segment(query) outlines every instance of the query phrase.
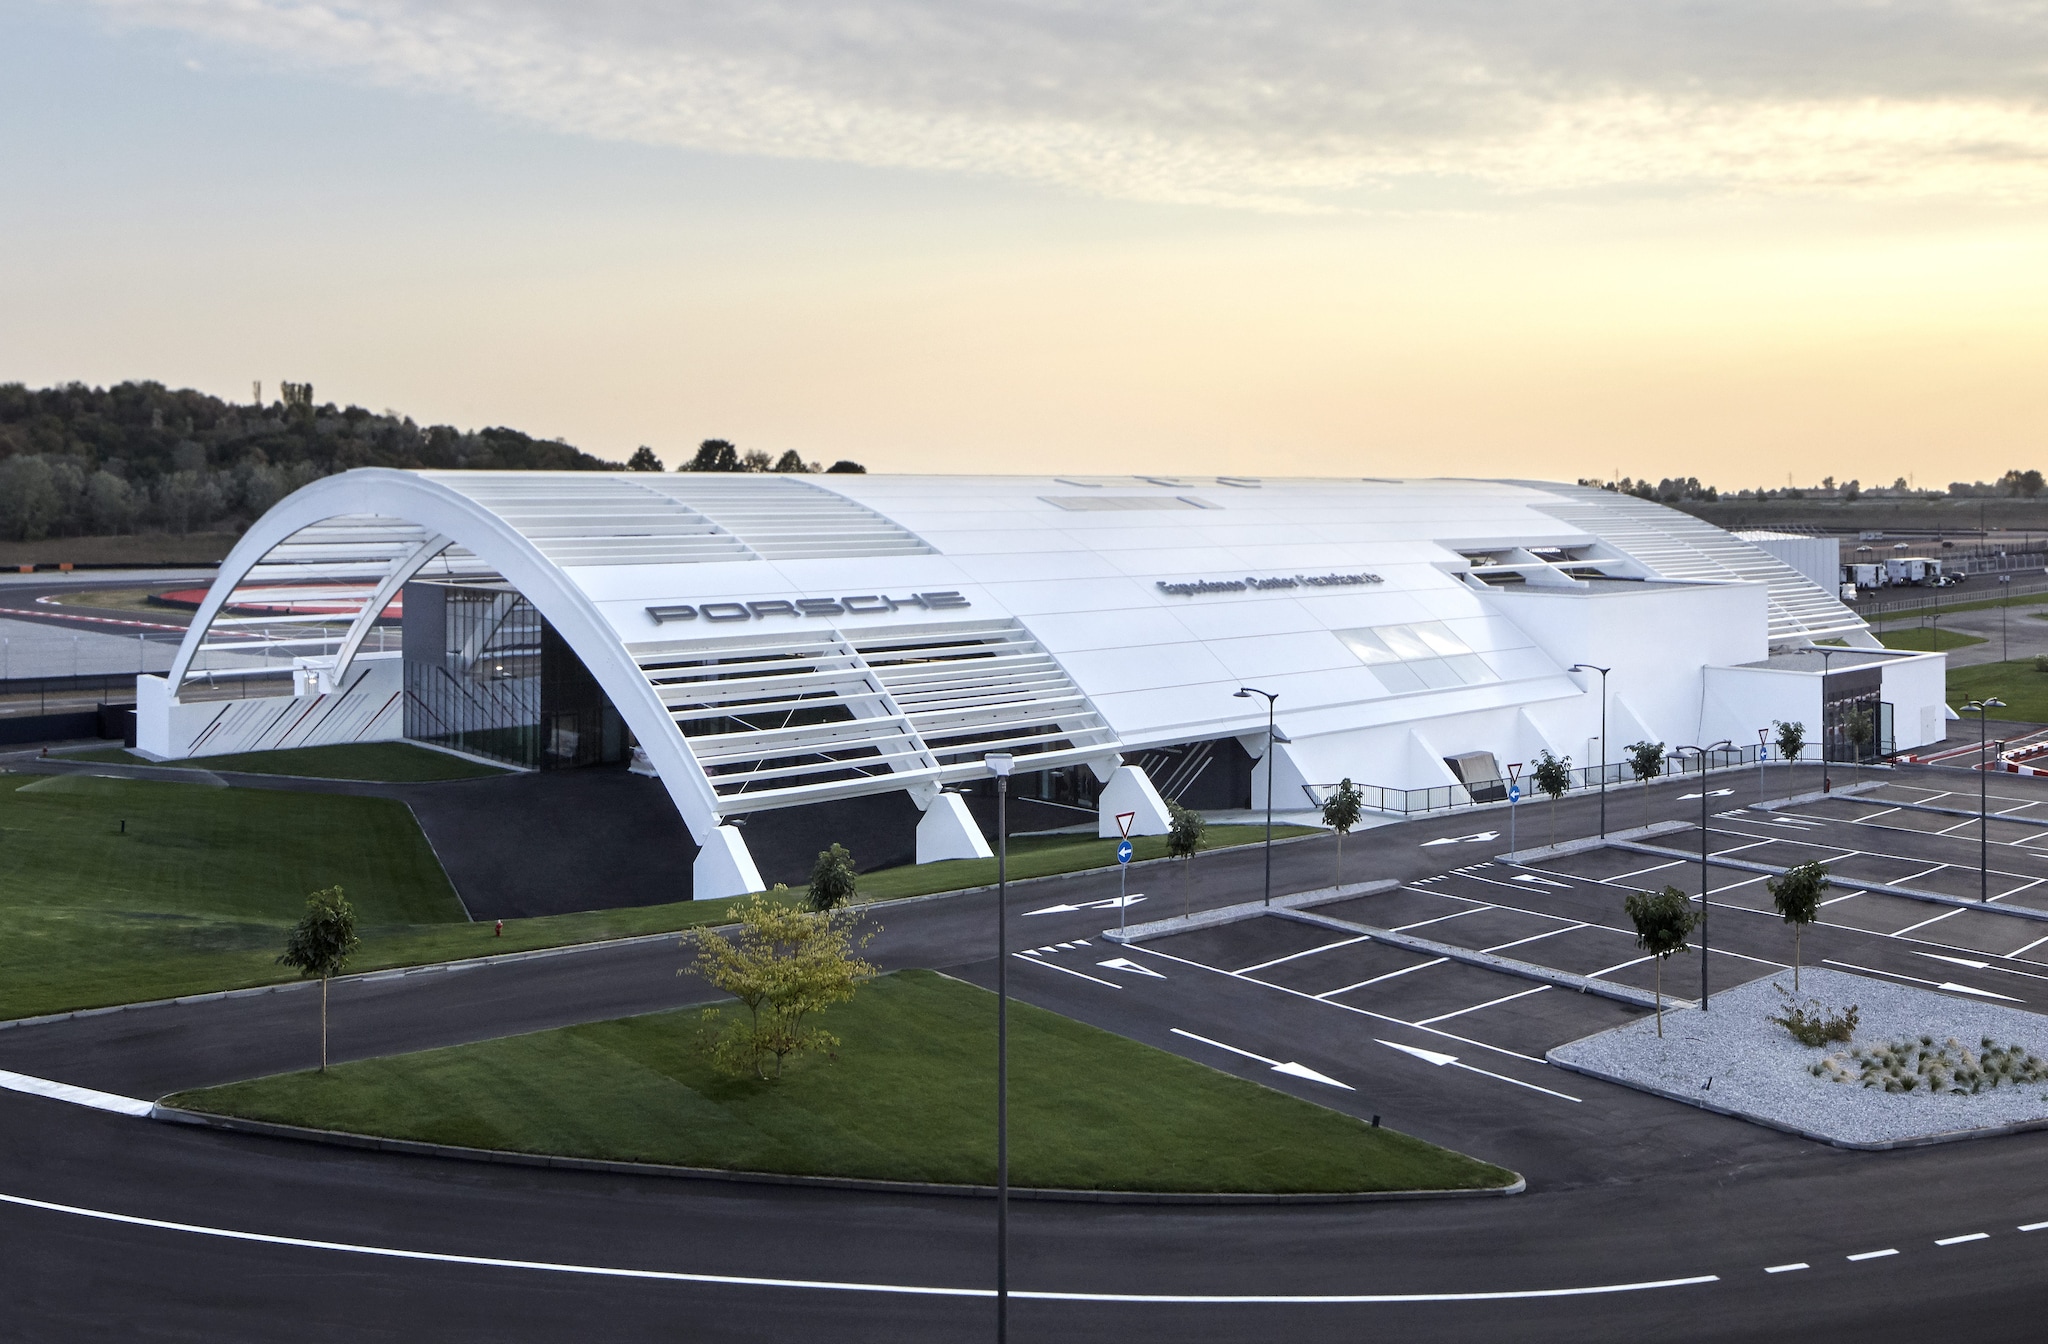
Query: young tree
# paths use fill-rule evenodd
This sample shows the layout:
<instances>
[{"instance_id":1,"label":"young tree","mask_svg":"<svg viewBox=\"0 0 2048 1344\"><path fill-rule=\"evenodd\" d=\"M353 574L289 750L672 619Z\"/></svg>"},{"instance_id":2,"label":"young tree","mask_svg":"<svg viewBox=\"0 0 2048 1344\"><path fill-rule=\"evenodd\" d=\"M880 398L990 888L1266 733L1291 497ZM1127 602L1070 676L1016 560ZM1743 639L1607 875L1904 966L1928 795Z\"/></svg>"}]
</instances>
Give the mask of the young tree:
<instances>
[{"instance_id":1,"label":"young tree","mask_svg":"<svg viewBox=\"0 0 2048 1344\"><path fill-rule=\"evenodd\" d=\"M1628 764L1634 778L1642 785L1645 825L1649 825L1649 802L1647 788L1649 781L1662 774L1665 757L1665 745L1661 742L1640 741L1625 748L1629 754Z\"/></svg>"},{"instance_id":2,"label":"young tree","mask_svg":"<svg viewBox=\"0 0 2048 1344\"><path fill-rule=\"evenodd\" d=\"M321 1072L327 1068L327 1014L329 979L342 971L348 958L359 946L353 909L340 886L310 894L302 917L289 936L285 951L277 958L277 963L297 969L302 977L318 977L321 982Z\"/></svg>"},{"instance_id":3,"label":"young tree","mask_svg":"<svg viewBox=\"0 0 2048 1344\"><path fill-rule=\"evenodd\" d=\"M1664 960L1688 949L1688 936L1700 919L1700 913L1693 910L1686 894L1674 886L1667 886L1662 893L1638 892L1625 897L1625 910L1635 927L1639 946L1650 952L1656 960L1656 991L1657 1033L1662 1037L1661 968Z\"/></svg>"},{"instance_id":4,"label":"young tree","mask_svg":"<svg viewBox=\"0 0 2048 1344\"><path fill-rule=\"evenodd\" d=\"M1803 722L1773 721L1777 732L1777 744L1783 759L1789 764L1797 760L1801 755L1805 742L1805 731Z\"/></svg>"},{"instance_id":5,"label":"young tree","mask_svg":"<svg viewBox=\"0 0 2048 1344\"><path fill-rule=\"evenodd\" d=\"M1801 935L1805 926L1816 920L1822 894L1830 886L1829 869L1821 862L1811 861L1790 868L1779 877L1767 879L1766 885L1776 908L1786 922L1791 923L1795 930L1795 994L1799 987Z\"/></svg>"},{"instance_id":6,"label":"young tree","mask_svg":"<svg viewBox=\"0 0 2048 1344\"><path fill-rule=\"evenodd\" d=\"M1559 757L1546 748L1540 752L1532 773L1532 783L1550 799L1550 841L1555 845L1555 803L1571 788L1570 757Z\"/></svg>"},{"instance_id":7,"label":"young tree","mask_svg":"<svg viewBox=\"0 0 2048 1344\"><path fill-rule=\"evenodd\" d=\"M1322 804L1322 820L1337 836L1337 884L1342 885L1342 844L1344 836L1358 825L1362 817L1362 793L1347 776Z\"/></svg>"},{"instance_id":8,"label":"young tree","mask_svg":"<svg viewBox=\"0 0 2048 1344\"><path fill-rule=\"evenodd\" d=\"M856 933L858 916L842 912L797 910L769 902L757 892L738 908L739 928L731 939L713 929L694 930L684 942L697 953L693 962L678 973L697 975L735 998L746 1015L728 1020L719 1008L706 1011L702 1038L716 1063L728 1072L767 1081L766 1061L774 1059L774 1077L781 1077L786 1060L803 1052L836 1046L839 1040L810 1021L830 1005L850 999L859 985L879 974L877 968L856 955L874 935L872 930Z\"/></svg>"},{"instance_id":9,"label":"young tree","mask_svg":"<svg viewBox=\"0 0 2048 1344\"><path fill-rule=\"evenodd\" d=\"M819 852L808 886L806 907L813 912L834 910L852 900L857 895L857 877L852 856L843 846L835 842L827 850Z\"/></svg>"},{"instance_id":10,"label":"young tree","mask_svg":"<svg viewBox=\"0 0 2048 1344\"><path fill-rule=\"evenodd\" d=\"M1191 859L1203 845L1207 821L1199 812L1184 806L1174 799L1166 799L1170 822L1167 840L1168 856L1182 858L1184 871L1184 915L1188 913L1191 903Z\"/></svg>"}]
</instances>

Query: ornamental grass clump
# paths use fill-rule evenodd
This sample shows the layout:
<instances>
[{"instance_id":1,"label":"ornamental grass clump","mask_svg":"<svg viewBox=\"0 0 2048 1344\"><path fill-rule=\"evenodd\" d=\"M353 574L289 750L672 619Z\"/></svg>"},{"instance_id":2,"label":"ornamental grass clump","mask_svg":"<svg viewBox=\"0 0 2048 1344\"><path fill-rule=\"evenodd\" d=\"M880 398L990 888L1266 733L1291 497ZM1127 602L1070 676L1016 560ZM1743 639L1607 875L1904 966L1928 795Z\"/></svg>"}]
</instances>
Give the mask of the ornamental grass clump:
<instances>
[{"instance_id":1,"label":"ornamental grass clump","mask_svg":"<svg viewBox=\"0 0 2048 1344\"><path fill-rule=\"evenodd\" d=\"M1937 1043L1931 1035L1921 1036L1828 1057L1809 1067L1813 1076L1841 1083L1859 1083L1864 1087L1896 1094L1982 1093L2003 1085L2020 1086L2048 1081L2048 1061L2017 1044L2001 1045L1984 1036L1974 1050L1951 1037Z\"/></svg>"}]
</instances>

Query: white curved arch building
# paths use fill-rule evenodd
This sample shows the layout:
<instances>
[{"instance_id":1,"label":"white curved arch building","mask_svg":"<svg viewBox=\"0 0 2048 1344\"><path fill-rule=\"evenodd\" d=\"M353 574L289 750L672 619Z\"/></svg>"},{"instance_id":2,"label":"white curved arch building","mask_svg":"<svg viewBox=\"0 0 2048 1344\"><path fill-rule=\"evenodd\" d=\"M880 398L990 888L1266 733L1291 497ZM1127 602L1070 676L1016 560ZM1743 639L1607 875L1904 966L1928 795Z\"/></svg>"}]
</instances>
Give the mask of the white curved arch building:
<instances>
[{"instance_id":1,"label":"white curved arch building","mask_svg":"<svg viewBox=\"0 0 2048 1344\"><path fill-rule=\"evenodd\" d=\"M249 530L225 563L168 675L140 679L139 747L162 758L405 736L535 766L644 752L697 842L694 894L719 896L761 885L735 818L894 791L916 803L919 861L987 851L955 788L984 778L986 752L1014 753L1019 773L1066 772L1103 814L1135 809L1141 833L1163 828L1160 789L1222 806L1262 802L1269 769L1280 810L1304 808L1335 780L1480 798L1500 767L1551 750L1583 766L1618 761L1632 741L1749 745L1776 718L1817 724L1869 704L1899 751L1944 735L1942 655L1885 652L1837 597L1751 544L1672 509L1599 490L1535 483L1447 480L410 472L367 468L321 480L284 500ZM1234 695L1246 684L1276 694L1281 746L1266 756L1265 700ZM1840 641L1825 679L1815 642ZM404 594L402 640L387 611Z\"/></svg>"}]
</instances>

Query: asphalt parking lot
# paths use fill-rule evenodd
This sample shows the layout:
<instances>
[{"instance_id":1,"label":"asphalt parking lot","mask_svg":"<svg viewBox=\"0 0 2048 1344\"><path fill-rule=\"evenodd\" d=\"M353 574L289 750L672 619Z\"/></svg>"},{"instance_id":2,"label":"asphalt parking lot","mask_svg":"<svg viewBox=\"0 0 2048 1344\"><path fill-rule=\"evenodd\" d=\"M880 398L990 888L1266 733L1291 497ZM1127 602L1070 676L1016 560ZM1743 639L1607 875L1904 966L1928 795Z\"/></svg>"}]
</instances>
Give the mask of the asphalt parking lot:
<instances>
[{"instance_id":1,"label":"asphalt parking lot","mask_svg":"<svg viewBox=\"0 0 2048 1344\"><path fill-rule=\"evenodd\" d=\"M1099 938L1044 945L1012 953L1041 970L1012 972L1014 992L1339 1108L1376 1113L1425 1136L1512 1163L1518 1152L1502 1136L1515 1129L1554 1162L1558 1146L1624 1124L1636 1133L1663 1120L1684 1127L1689 1145L1727 1161L1746 1145L1784 1141L1751 1126L1598 1083L1545 1063L1548 1049L1647 1015L1648 1009L1541 979L1539 968L1648 992L1660 979L1622 909L1629 892L1673 885L1697 900L1701 887L1698 825L1525 866L1493 858L1459 863L1384 892L1119 945ZM1769 810L1752 806L1754 781L1710 784L1708 952L1694 948L1662 964L1661 991L1671 999L1697 1001L1703 964L1715 993L1766 975L1790 987L1793 933L1772 908L1764 873L1740 866L1826 862L1835 882L1802 942L1803 963L2040 1011L2048 1002L2048 921L2030 916L2048 910L2048 780L1995 776L1990 782L1989 901L1978 907L1976 779L1953 771L1899 770L1865 792ZM1387 943L1369 930L1386 930L1526 964L1504 971ZM1370 843L1402 843L1401 828L1389 828ZM1899 891L1967 900L1946 905Z\"/></svg>"}]
</instances>

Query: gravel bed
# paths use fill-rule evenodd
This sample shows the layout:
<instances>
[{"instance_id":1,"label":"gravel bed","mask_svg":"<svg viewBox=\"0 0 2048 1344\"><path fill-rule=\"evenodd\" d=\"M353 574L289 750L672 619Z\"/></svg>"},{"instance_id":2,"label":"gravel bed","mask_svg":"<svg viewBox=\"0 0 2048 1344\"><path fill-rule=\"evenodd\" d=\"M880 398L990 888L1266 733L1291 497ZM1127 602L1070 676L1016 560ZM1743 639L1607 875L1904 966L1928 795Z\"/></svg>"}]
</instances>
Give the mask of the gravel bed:
<instances>
[{"instance_id":1,"label":"gravel bed","mask_svg":"<svg viewBox=\"0 0 2048 1344\"><path fill-rule=\"evenodd\" d=\"M1808 969L1801 972L1799 1003L1816 998L1831 1014L1856 1004L1861 1018L1852 1043L1815 1048L1802 1045L1770 1017L1782 1014L1786 1002L1776 988L1791 989L1790 973L1768 976L1713 996L1711 1012L1666 1008L1661 1041L1652 1016L1559 1046L1547 1058L1564 1068L1845 1147L1891 1148L2048 1126L2048 1083L1998 1085L1978 1093L1897 1093L1814 1077L1809 1068L1824 1058L1926 1035L1939 1043L1951 1037L1975 1052L1984 1036L2001 1046L2018 1045L2048 1059L2048 1017L2016 1008L1826 969Z\"/></svg>"}]
</instances>

